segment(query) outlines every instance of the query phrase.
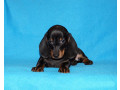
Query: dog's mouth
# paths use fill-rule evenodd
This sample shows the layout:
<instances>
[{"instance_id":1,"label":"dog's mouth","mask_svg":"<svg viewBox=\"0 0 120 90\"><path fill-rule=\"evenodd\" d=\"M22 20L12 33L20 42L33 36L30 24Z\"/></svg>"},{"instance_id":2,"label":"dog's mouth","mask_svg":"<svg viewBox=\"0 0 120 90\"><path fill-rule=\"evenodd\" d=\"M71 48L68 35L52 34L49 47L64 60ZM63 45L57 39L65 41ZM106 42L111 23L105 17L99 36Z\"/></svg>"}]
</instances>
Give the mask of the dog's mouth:
<instances>
[{"instance_id":1,"label":"dog's mouth","mask_svg":"<svg viewBox=\"0 0 120 90\"><path fill-rule=\"evenodd\" d=\"M59 60L63 58L64 57L58 58L52 57L52 59L57 60Z\"/></svg>"},{"instance_id":2,"label":"dog's mouth","mask_svg":"<svg viewBox=\"0 0 120 90\"><path fill-rule=\"evenodd\" d=\"M58 60L63 58L63 55L60 54L57 56L52 55L52 59Z\"/></svg>"},{"instance_id":3,"label":"dog's mouth","mask_svg":"<svg viewBox=\"0 0 120 90\"><path fill-rule=\"evenodd\" d=\"M64 50L59 50L59 55L58 53L56 57L55 55L57 54L53 54L53 51L51 49L51 58L57 60L62 59L64 55L65 50L64 52Z\"/></svg>"}]
</instances>

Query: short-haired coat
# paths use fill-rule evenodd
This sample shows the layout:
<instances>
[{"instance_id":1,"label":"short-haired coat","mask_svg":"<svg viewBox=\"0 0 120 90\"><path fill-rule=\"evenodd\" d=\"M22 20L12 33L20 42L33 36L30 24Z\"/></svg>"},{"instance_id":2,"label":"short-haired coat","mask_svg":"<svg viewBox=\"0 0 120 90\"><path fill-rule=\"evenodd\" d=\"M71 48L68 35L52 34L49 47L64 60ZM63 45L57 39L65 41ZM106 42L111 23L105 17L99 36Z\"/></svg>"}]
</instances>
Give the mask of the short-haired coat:
<instances>
[{"instance_id":1,"label":"short-haired coat","mask_svg":"<svg viewBox=\"0 0 120 90\"><path fill-rule=\"evenodd\" d=\"M79 47L78 49L76 42L72 36L67 30L66 28L60 25L55 25L51 27L46 33L40 43L39 48L40 57L35 68L34 66L32 69L32 71L37 72L42 72L44 71L44 67L56 67L60 69L58 71L62 73L68 73L70 72L69 67L72 65L76 65L78 63L84 63L85 65L89 65L93 64L93 62L87 58L87 57Z\"/></svg>"}]
</instances>

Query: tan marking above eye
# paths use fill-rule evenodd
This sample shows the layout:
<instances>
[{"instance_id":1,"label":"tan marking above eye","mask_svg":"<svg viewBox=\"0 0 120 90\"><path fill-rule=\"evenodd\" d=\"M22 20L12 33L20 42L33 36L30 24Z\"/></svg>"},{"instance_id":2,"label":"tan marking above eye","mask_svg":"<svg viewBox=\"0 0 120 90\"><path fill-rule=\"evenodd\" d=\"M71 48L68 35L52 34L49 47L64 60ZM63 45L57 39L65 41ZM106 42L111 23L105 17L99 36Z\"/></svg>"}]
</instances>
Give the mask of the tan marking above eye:
<instances>
[{"instance_id":1,"label":"tan marking above eye","mask_svg":"<svg viewBox=\"0 0 120 90\"><path fill-rule=\"evenodd\" d=\"M58 39L61 41L62 39L63 38Z\"/></svg>"},{"instance_id":2,"label":"tan marking above eye","mask_svg":"<svg viewBox=\"0 0 120 90\"><path fill-rule=\"evenodd\" d=\"M50 41L53 41L53 38L50 38Z\"/></svg>"}]
</instances>

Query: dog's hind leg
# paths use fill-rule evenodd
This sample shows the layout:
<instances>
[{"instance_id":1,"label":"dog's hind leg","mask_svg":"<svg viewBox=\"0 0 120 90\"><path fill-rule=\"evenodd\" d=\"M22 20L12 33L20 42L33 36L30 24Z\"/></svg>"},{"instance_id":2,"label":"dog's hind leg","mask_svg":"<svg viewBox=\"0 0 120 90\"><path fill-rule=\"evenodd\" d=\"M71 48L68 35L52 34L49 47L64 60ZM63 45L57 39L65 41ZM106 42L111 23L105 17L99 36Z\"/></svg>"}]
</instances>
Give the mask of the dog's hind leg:
<instances>
[{"instance_id":1,"label":"dog's hind leg","mask_svg":"<svg viewBox=\"0 0 120 90\"><path fill-rule=\"evenodd\" d=\"M89 65L93 64L93 61L89 60L87 56L84 54L82 50L78 48L78 53L75 59L75 61L77 61L79 63L84 63L85 65Z\"/></svg>"}]
</instances>

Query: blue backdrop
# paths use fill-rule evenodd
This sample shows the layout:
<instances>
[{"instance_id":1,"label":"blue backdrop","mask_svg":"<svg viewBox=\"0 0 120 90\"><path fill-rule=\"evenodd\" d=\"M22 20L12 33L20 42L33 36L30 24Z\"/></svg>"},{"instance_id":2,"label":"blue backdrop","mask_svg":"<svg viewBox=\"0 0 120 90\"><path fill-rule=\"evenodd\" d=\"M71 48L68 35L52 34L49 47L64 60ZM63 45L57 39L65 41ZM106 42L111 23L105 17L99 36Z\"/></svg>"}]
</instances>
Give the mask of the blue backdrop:
<instances>
[{"instance_id":1,"label":"blue backdrop","mask_svg":"<svg viewBox=\"0 0 120 90\"><path fill-rule=\"evenodd\" d=\"M87 89L96 90L113 90L117 89L117 31L117 0L5 0L4 3L4 63L4 86L5 90L45 90L89 90ZM94 63L93 65L88 66L81 64L74 66L70 67L71 72L68 74L64 74L58 73L58 68L45 68L45 72L40 73L40 72L35 73L31 72L31 68L36 65L39 57L39 44L45 33L50 27L57 24L62 25L66 27L76 40L77 44Z\"/></svg>"}]
</instances>

